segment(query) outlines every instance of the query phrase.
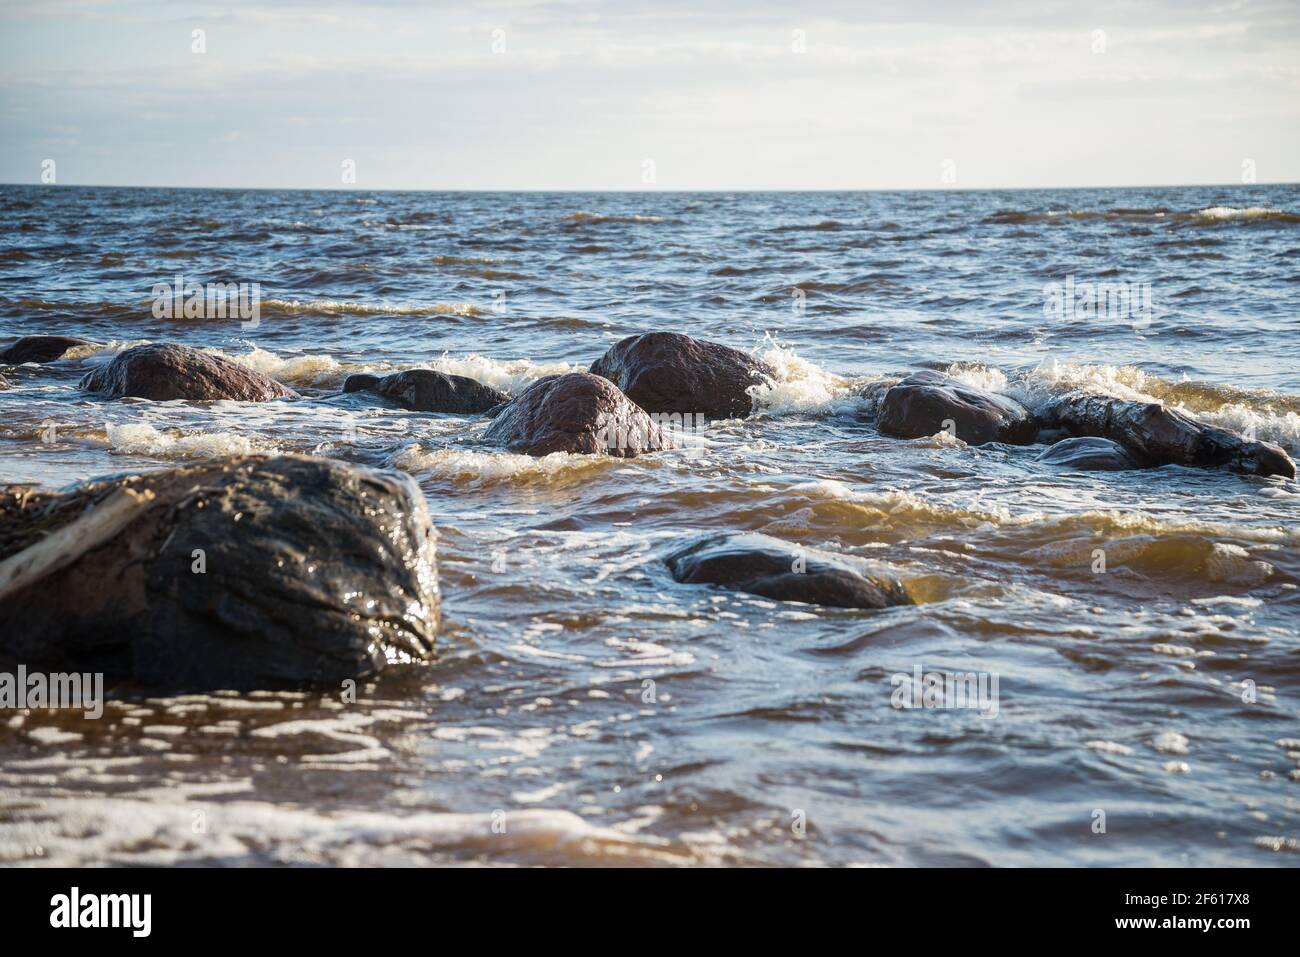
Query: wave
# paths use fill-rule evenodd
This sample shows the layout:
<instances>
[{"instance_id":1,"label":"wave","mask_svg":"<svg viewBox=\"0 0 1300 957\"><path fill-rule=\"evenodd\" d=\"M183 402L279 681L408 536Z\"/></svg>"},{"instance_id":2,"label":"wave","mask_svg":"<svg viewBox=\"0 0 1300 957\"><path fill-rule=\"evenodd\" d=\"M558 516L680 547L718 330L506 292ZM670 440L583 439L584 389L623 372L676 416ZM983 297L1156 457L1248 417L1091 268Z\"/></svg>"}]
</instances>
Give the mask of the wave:
<instances>
[{"instance_id":1,"label":"wave","mask_svg":"<svg viewBox=\"0 0 1300 957\"><path fill-rule=\"evenodd\" d=\"M503 483L521 485L582 479L592 474L626 466L625 461L615 458L558 452L540 457L502 452L473 451L457 449L427 449L417 443L396 450L387 457L386 466L412 473L424 473L456 483L473 485Z\"/></svg>"},{"instance_id":2,"label":"wave","mask_svg":"<svg viewBox=\"0 0 1300 957\"><path fill-rule=\"evenodd\" d=\"M1139 208L1118 208L1099 210L1057 210L1045 211L999 210L983 218L982 223L1003 225L1097 220L1112 221L1163 222L1189 224L1212 224L1237 221L1272 221L1286 223L1300 223L1300 214L1274 208L1258 207L1241 208L1217 206L1194 211L1175 211L1165 207Z\"/></svg>"},{"instance_id":3,"label":"wave","mask_svg":"<svg viewBox=\"0 0 1300 957\"><path fill-rule=\"evenodd\" d=\"M773 232L796 232L811 231L815 232L849 230L857 228L850 224L835 220L824 220L814 224L789 224L773 227L768 231Z\"/></svg>"},{"instance_id":4,"label":"wave","mask_svg":"<svg viewBox=\"0 0 1300 957\"><path fill-rule=\"evenodd\" d=\"M118 453L145 454L168 459L206 458L215 456L238 455L275 450L255 444L248 436L232 432L203 432L187 434L162 432L147 423L129 423L119 424L107 423L105 427L106 438L113 451Z\"/></svg>"},{"instance_id":5,"label":"wave","mask_svg":"<svg viewBox=\"0 0 1300 957\"><path fill-rule=\"evenodd\" d=\"M323 300L288 300L273 298L261 300L261 308L276 313L291 314L372 315L449 315L467 317L485 315L491 307L468 303L443 302L413 305L395 305Z\"/></svg>"},{"instance_id":6,"label":"wave","mask_svg":"<svg viewBox=\"0 0 1300 957\"><path fill-rule=\"evenodd\" d=\"M804 414L832 414L855 412L864 400L854 392L860 381L830 372L810 361L802 358L791 348L782 345L768 336L759 357L777 372L776 378L751 387L748 391L758 409L773 415Z\"/></svg>"},{"instance_id":7,"label":"wave","mask_svg":"<svg viewBox=\"0 0 1300 957\"><path fill-rule=\"evenodd\" d=\"M630 215L608 215L580 211L570 214L567 218L568 222L576 224L655 224L664 222L664 218L659 216L634 214Z\"/></svg>"},{"instance_id":8,"label":"wave","mask_svg":"<svg viewBox=\"0 0 1300 957\"><path fill-rule=\"evenodd\" d=\"M952 373L973 385L1008 394L1032 409L1054 395L1067 391L1080 390L1136 402L1161 402L1206 423L1238 432L1253 430L1257 438L1278 444L1292 452L1300 451L1300 396L1188 381L1174 382L1130 366L1068 363L1053 359L1041 363L1022 378L1008 384L1006 376L997 370L978 367L957 370Z\"/></svg>"}]
</instances>

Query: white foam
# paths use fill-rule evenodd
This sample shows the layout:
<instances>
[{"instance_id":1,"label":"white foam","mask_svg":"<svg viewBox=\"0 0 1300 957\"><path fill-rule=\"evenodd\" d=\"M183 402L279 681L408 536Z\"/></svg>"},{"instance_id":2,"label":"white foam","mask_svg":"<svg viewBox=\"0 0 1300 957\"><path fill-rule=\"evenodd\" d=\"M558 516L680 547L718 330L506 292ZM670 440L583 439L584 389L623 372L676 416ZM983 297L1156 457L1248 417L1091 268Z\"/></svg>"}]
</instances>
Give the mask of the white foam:
<instances>
[{"instance_id":1,"label":"white foam","mask_svg":"<svg viewBox=\"0 0 1300 957\"><path fill-rule=\"evenodd\" d=\"M485 452L450 449L426 449L418 444L411 444L397 450L388 457L386 465L413 473L431 473L438 477L461 481L490 482L506 482L526 480L552 481L562 477L570 478L612 465L624 466L624 460L598 455L587 455L559 452L540 457L502 452Z\"/></svg>"},{"instance_id":2,"label":"white foam","mask_svg":"<svg viewBox=\"0 0 1300 957\"><path fill-rule=\"evenodd\" d=\"M1200 218L1218 221L1259 219L1280 217L1286 215L1284 211L1276 208L1258 207L1237 208L1222 206L1217 206L1199 210L1197 214Z\"/></svg>"},{"instance_id":3,"label":"white foam","mask_svg":"<svg viewBox=\"0 0 1300 957\"><path fill-rule=\"evenodd\" d=\"M1164 732L1153 738L1151 742L1151 748L1164 753L1179 754L1187 754L1189 750L1189 738L1177 732Z\"/></svg>"},{"instance_id":4,"label":"white foam","mask_svg":"<svg viewBox=\"0 0 1300 957\"><path fill-rule=\"evenodd\" d=\"M202 432L188 435L164 433L147 423L129 423L121 424L105 423L107 442L118 452L152 455L165 458L183 458L249 454L259 450L248 436L230 432Z\"/></svg>"},{"instance_id":5,"label":"white foam","mask_svg":"<svg viewBox=\"0 0 1300 957\"><path fill-rule=\"evenodd\" d=\"M612 863L687 864L708 859L685 845L590 824L573 812L555 809L510 809L489 813L335 811L327 814L294 807L248 801L186 801L171 787L128 798L55 798L5 809L0 818L0 863L18 863L30 860L29 848L42 846L44 863L68 866L123 863L158 867L195 858L232 863L259 863L266 859L281 863L353 866L412 863L433 856L443 857L532 855L555 865ZM203 809L207 825L201 847L194 844L195 809Z\"/></svg>"},{"instance_id":6,"label":"white foam","mask_svg":"<svg viewBox=\"0 0 1300 957\"><path fill-rule=\"evenodd\" d=\"M396 305L328 300L287 300L272 298L261 300L261 306L275 311L299 314L343 314L366 315L372 314L395 315L439 315L472 316L483 315L489 307L466 302L442 302L408 305Z\"/></svg>"}]
</instances>

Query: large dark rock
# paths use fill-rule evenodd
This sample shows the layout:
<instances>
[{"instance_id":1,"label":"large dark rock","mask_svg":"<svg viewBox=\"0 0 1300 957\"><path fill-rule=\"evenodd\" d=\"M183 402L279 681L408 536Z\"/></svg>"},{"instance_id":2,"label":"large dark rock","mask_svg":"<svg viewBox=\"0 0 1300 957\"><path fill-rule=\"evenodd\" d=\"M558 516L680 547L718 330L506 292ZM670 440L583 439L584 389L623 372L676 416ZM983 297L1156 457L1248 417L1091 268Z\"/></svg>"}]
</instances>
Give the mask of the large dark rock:
<instances>
[{"instance_id":1,"label":"large dark rock","mask_svg":"<svg viewBox=\"0 0 1300 957\"><path fill-rule=\"evenodd\" d=\"M80 382L81 389L102 393L112 398L137 397L161 401L178 399L260 401L297 396L296 392L263 374L225 357L186 346L167 343L157 343L133 347L114 356L110 361L86 374Z\"/></svg>"},{"instance_id":2,"label":"large dark rock","mask_svg":"<svg viewBox=\"0 0 1300 957\"><path fill-rule=\"evenodd\" d=\"M745 417L754 409L748 389L776 376L775 371L760 359L739 350L676 333L656 332L625 338L614 345L590 367L590 372L612 381L634 402L648 412L698 413L711 418Z\"/></svg>"},{"instance_id":3,"label":"large dark rock","mask_svg":"<svg viewBox=\"0 0 1300 957\"><path fill-rule=\"evenodd\" d=\"M1038 424L1026 408L1013 399L973 387L945 374L932 370L924 370L912 374L887 390L880 404L877 425L882 434L903 438L920 438L932 436L941 431L950 431L959 439L971 445L999 442L1014 444L1031 443L1038 430ZM945 423L951 423L951 429L945 429Z\"/></svg>"},{"instance_id":4,"label":"large dark rock","mask_svg":"<svg viewBox=\"0 0 1300 957\"><path fill-rule=\"evenodd\" d=\"M344 392L369 391L395 402L412 411L455 413L483 413L508 400L507 394L468 377L444 374L436 371L417 369L380 377L368 374L355 374L348 377L344 384Z\"/></svg>"},{"instance_id":5,"label":"large dark rock","mask_svg":"<svg viewBox=\"0 0 1300 957\"><path fill-rule=\"evenodd\" d=\"M45 363L58 360L70 349L77 346L94 345L91 341L75 337L39 335L22 337L0 352L0 362L13 364L34 363Z\"/></svg>"},{"instance_id":6,"label":"large dark rock","mask_svg":"<svg viewBox=\"0 0 1300 957\"><path fill-rule=\"evenodd\" d=\"M636 406L608 380L588 373L571 373L545 377L533 383L500 410L485 433L485 438L513 452L539 456L555 452L595 454L601 453L628 458L647 452L673 448L672 440L643 410Z\"/></svg>"},{"instance_id":7,"label":"large dark rock","mask_svg":"<svg viewBox=\"0 0 1300 957\"><path fill-rule=\"evenodd\" d=\"M1248 440L1230 431L1200 423L1182 413L1158 403L1131 402L1091 393L1073 392L1051 399L1038 413L1047 425L1064 429L1072 434L1107 438L1119 444L1143 466L1179 465L1222 467L1247 474L1276 475L1292 478L1296 476L1295 464L1282 448L1271 443Z\"/></svg>"},{"instance_id":8,"label":"large dark rock","mask_svg":"<svg viewBox=\"0 0 1300 957\"><path fill-rule=\"evenodd\" d=\"M871 576L844 558L817 550L806 550L766 535L747 533L716 535L688 545L667 557L666 561L674 580L684 583L708 583L773 599L844 608L873 609L914 603L904 585L897 580Z\"/></svg>"},{"instance_id":9,"label":"large dark rock","mask_svg":"<svg viewBox=\"0 0 1300 957\"><path fill-rule=\"evenodd\" d=\"M1077 470L1126 470L1140 468L1139 464L1125 451L1124 447L1109 439L1092 437L1073 437L1055 443L1038 456L1037 460L1044 463Z\"/></svg>"},{"instance_id":10,"label":"large dark rock","mask_svg":"<svg viewBox=\"0 0 1300 957\"><path fill-rule=\"evenodd\" d=\"M338 688L342 680L368 677L393 662L423 659L432 655L440 610L434 538L423 496L410 477L307 456L243 456L176 469L91 482L64 493L0 492L0 661L53 671L103 671L110 678L168 690L250 689L295 686ZM55 563L16 588L11 573L16 565L39 569L52 552Z\"/></svg>"}]
</instances>

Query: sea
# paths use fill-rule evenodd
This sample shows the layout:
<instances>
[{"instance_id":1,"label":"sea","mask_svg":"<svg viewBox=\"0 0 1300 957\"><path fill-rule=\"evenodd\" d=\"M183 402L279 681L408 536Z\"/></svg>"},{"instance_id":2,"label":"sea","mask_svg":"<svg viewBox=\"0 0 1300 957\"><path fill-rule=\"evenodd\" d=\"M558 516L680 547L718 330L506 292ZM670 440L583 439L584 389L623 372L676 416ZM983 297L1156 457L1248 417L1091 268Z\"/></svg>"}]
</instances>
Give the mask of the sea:
<instances>
[{"instance_id":1,"label":"sea","mask_svg":"<svg viewBox=\"0 0 1300 957\"><path fill-rule=\"evenodd\" d=\"M1252 434L1300 456L1300 185L1229 186L1005 191L584 193L287 191L0 186L0 349L22 334L74 335L93 341L51 364L0 368L0 484L48 488L241 453L307 453L410 474L427 499L437 531L443 609L437 661L394 668L359 687L355 701L316 691L151 695L116 688L98 721L68 711L0 711L0 864L17 865L1297 866L1300 858L1300 484L1178 465L1128 472L1078 472L1036 461L1045 446L967 445L946 435L900 441L875 430L872 382L930 368L1030 405L1073 389L1168 405L1206 423ZM636 457L512 454L484 442L485 417L412 413L340 388L347 374L425 368L469 376L514 395L542 375L584 370L618 339L649 331L676 331L749 351L774 367L748 418L713 422L682 449ZM749 531L879 564L904 581L916 604L874 611L834 609L673 582L663 555L703 535ZM78 390L81 375L126 347L172 341L215 351L291 385L303 398L265 403L107 400ZM258 296L255 320L157 315L158 287L242 282ZM983 707L922 691L951 675L976 677Z\"/></svg>"}]
</instances>

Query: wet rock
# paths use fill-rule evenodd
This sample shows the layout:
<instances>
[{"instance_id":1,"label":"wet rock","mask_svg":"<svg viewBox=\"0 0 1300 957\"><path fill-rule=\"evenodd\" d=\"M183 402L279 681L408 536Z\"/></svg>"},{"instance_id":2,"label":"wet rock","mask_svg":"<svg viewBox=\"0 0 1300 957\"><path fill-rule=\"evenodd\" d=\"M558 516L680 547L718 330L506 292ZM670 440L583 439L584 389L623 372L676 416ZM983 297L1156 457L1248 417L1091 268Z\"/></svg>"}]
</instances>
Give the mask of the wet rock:
<instances>
[{"instance_id":1,"label":"wet rock","mask_svg":"<svg viewBox=\"0 0 1300 957\"><path fill-rule=\"evenodd\" d=\"M671 554L666 561L673 578L682 583L707 583L782 601L790 601L844 608L873 609L914 603L904 585L897 580L870 575L845 558L817 550L806 550L763 534L745 533L716 535L691 544Z\"/></svg>"},{"instance_id":2,"label":"wet rock","mask_svg":"<svg viewBox=\"0 0 1300 957\"><path fill-rule=\"evenodd\" d=\"M12 364L35 363L46 363L58 360L70 349L77 346L94 345L91 341L75 337L39 335L22 337L0 352L0 362Z\"/></svg>"},{"instance_id":3,"label":"wet rock","mask_svg":"<svg viewBox=\"0 0 1300 957\"><path fill-rule=\"evenodd\" d=\"M610 379L631 400L648 412L698 413L711 418L745 417L753 411L753 401L747 390L776 375L775 371L760 359L739 350L676 333L656 332L625 338L613 346L589 368L590 373Z\"/></svg>"},{"instance_id":4,"label":"wet rock","mask_svg":"<svg viewBox=\"0 0 1300 957\"><path fill-rule=\"evenodd\" d=\"M120 352L108 362L86 374L79 384L83 390L102 393L111 398L136 397L160 401L180 399L189 400L209 400L265 401L285 397L298 397L296 392L263 374L225 357L177 344L163 343L137 346Z\"/></svg>"},{"instance_id":5,"label":"wet rock","mask_svg":"<svg viewBox=\"0 0 1300 957\"><path fill-rule=\"evenodd\" d=\"M7 390L13 387L11 384L3 375L0 375L0 390Z\"/></svg>"},{"instance_id":6,"label":"wet rock","mask_svg":"<svg viewBox=\"0 0 1300 957\"><path fill-rule=\"evenodd\" d=\"M1039 426L1026 408L1013 399L973 387L943 373L931 370L924 370L913 374L888 389L881 401L877 424L883 434L903 438L925 438L942 431L952 431L957 438L971 445L999 442L1022 445L1032 442Z\"/></svg>"},{"instance_id":7,"label":"wet rock","mask_svg":"<svg viewBox=\"0 0 1300 957\"><path fill-rule=\"evenodd\" d=\"M1066 429L1070 434L1107 438L1119 444L1142 466L1158 466L1172 464L1205 467L1222 467L1245 474L1296 476L1295 464L1283 449L1275 444L1250 440L1227 430L1203 424L1160 403L1132 402L1090 393L1074 392L1052 399L1039 412L1046 424Z\"/></svg>"},{"instance_id":8,"label":"wet rock","mask_svg":"<svg viewBox=\"0 0 1300 957\"><path fill-rule=\"evenodd\" d=\"M1140 468L1138 464L1125 450L1123 446L1109 439L1092 437L1075 437L1056 442L1037 457L1038 461L1064 468L1080 470L1126 470Z\"/></svg>"},{"instance_id":9,"label":"wet rock","mask_svg":"<svg viewBox=\"0 0 1300 957\"><path fill-rule=\"evenodd\" d=\"M507 401L509 397L504 393L468 377L445 374L431 370L417 369L380 377L368 374L350 375L344 383L344 392L369 391L395 402L412 411L455 413L483 413Z\"/></svg>"},{"instance_id":10,"label":"wet rock","mask_svg":"<svg viewBox=\"0 0 1300 957\"><path fill-rule=\"evenodd\" d=\"M542 377L501 408L486 431L485 438L513 452L539 456L555 452L595 454L602 453L628 458L647 452L673 448L671 438L607 379L586 372Z\"/></svg>"},{"instance_id":11,"label":"wet rock","mask_svg":"<svg viewBox=\"0 0 1300 957\"><path fill-rule=\"evenodd\" d=\"M338 689L343 680L370 677L393 662L431 657L440 613L433 531L422 494L410 477L307 456L242 456L163 471L91 482L64 493L0 491L0 661L53 671L104 671L109 678L167 690L247 689L304 686Z\"/></svg>"}]
</instances>

